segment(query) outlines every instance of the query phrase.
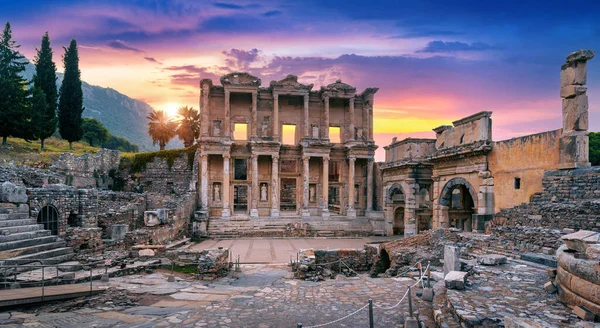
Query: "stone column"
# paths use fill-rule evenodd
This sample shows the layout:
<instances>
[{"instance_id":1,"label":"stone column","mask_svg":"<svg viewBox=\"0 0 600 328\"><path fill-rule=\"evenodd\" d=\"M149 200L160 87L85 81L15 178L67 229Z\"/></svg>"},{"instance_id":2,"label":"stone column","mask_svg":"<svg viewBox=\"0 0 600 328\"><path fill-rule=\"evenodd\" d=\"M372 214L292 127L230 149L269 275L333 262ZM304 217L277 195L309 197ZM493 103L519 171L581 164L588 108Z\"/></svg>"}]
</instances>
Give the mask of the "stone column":
<instances>
[{"instance_id":1,"label":"stone column","mask_svg":"<svg viewBox=\"0 0 600 328\"><path fill-rule=\"evenodd\" d=\"M301 213L303 217L310 217L310 212L308 207L309 205L309 166L310 156L303 156L303 177L302 200L302 211Z\"/></svg>"},{"instance_id":2,"label":"stone column","mask_svg":"<svg viewBox=\"0 0 600 328\"><path fill-rule=\"evenodd\" d=\"M411 236L416 234L417 227L416 226L416 195L417 187L416 180L411 178L405 180L406 184L404 190L406 191L405 195L404 226L405 224L404 236Z\"/></svg>"},{"instance_id":3,"label":"stone column","mask_svg":"<svg viewBox=\"0 0 600 328\"><path fill-rule=\"evenodd\" d=\"M257 92L252 92L252 114L251 133L251 137L256 139L257 135Z\"/></svg>"},{"instance_id":4,"label":"stone column","mask_svg":"<svg viewBox=\"0 0 600 328\"><path fill-rule=\"evenodd\" d=\"M570 54L566 59L566 63L561 68L560 80L561 84L560 95L562 99L563 133L559 141L559 169L565 169L589 167L589 139L587 135L587 131L589 127L588 116L588 98L586 94L587 89L585 85L587 81L587 61L593 58L595 54L593 50L579 50Z\"/></svg>"},{"instance_id":5,"label":"stone column","mask_svg":"<svg viewBox=\"0 0 600 328\"><path fill-rule=\"evenodd\" d=\"M252 153L251 157L252 165L252 191L251 206L250 217L258 217L258 202L260 195L258 179L258 155Z\"/></svg>"},{"instance_id":6,"label":"stone column","mask_svg":"<svg viewBox=\"0 0 600 328\"><path fill-rule=\"evenodd\" d=\"M355 201L355 186L354 182L355 178L355 166L356 158L351 157L348 159L349 163L348 188L348 199L347 216L352 218L356 218L356 211L354 207Z\"/></svg>"},{"instance_id":7,"label":"stone column","mask_svg":"<svg viewBox=\"0 0 600 328\"><path fill-rule=\"evenodd\" d=\"M329 96L325 94L323 99L324 101L324 130L322 134L323 138L325 139L329 139Z\"/></svg>"},{"instance_id":8,"label":"stone column","mask_svg":"<svg viewBox=\"0 0 600 328\"><path fill-rule=\"evenodd\" d=\"M230 120L231 116L230 101L230 91L226 90L225 89L224 95L225 93L224 101L225 105L224 106L224 136L229 137L231 136L231 125Z\"/></svg>"},{"instance_id":9,"label":"stone column","mask_svg":"<svg viewBox=\"0 0 600 328\"><path fill-rule=\"evenodd\" d=\"M304 137L309 139L310 135L310 130L309 111L309 95L307 94L305 95L304 96Z\"/></svg>"},{"instance_id":10,"label":"stone column","mask_svg":"<svg viewBox=\"0 0 600 328\"><path fill-rule=\"evenodd\" d=\"M362 132L363 140L369 140L370 127L369 114L369 104L367 100L365 100L363 104L363 110L362 117L363 115L362 126Z\"/></svg>"},{"instance_id":11,"label":"stone column","mask_svg":"<svg viewBox=\"0 0 600 328\"><path fill-rule=\"evenodd\" d=\"M355 138L355 132L354 103L355 98L353 97L349 99L349 121L348 132L349 140L354 140Z\"/></svg>"},{"instance_id":12,"label":"stone column","mask_svg":"<svg viewBox=\"0 0 600 328\"><path fill-rule=\"evenodd\" d=\"M372 211L373 209L373 158L369 158L367 164L367 190L366 211Z\"/></svg>"},{"instance_id":13,"label":"stone column","mask_svg":"<svg viewBox=\"0 0 600 328\"><path fill-rule=\"evenodd\" d=\"M222 214L221 216L225 218L230 217L231 213L230 208L230 185L229 187L230 181L230 154L223 154L223 179L222 196L221 194L223 208L222 209Z\"/></svg>"},{"instance_id":14,"label":"stone column","mask_svg":"<svg viewBox=\"0 0 600 328\"><path fill-rule=\"evenodd\" d=\"M209 127L210 123L209 116L209 101L210 83L202 83L205 81L201 81L201 102L200 106L201 122L201 137L209 137Z\"/></svg>"},{"instance_id":15,"label":"stone column","mask_svg":"<svg viewBox=\"0 0 600 328\"><path fill-rule=\"evenodd\" d=\"M206 155L201 155L201 169L200 167L201 175L201 210L207 210L208 206L209 189L208 180L208 165L207 163L208 155L204 154Z\"/></svg>"},{"instance_id":16,"label":"stone column","mask_svg":"<svg viewBox=\"0 0 600 328\"><path fill-rule=\"evenodd\" d=\"M329 157L323 157L322 188L322 210L321 208L323 218L327 218L330 216L328 208L328 196L329 188L328 184L329 172Z\"/></svg>"},{"instance_id":17,"label":"stone column","mask_svg":"<svg viewBox=\"0 0 600 328\"><path fill-rule=\"evenodd\" d=\"M272 156L271 185L271 217L279 217L279 157L275 155Z\"/></svg>"},{"instance_id":18,"label":"stone column","mask_svg":"<svg viewBox=\"0 0 600 328\"><path fill-rule=\"evenodd\" d=\"M273 97L273 140L278 141L279 141L279 113L278 98L278 94L274 92Z\"/></svg>"}]
</instances>

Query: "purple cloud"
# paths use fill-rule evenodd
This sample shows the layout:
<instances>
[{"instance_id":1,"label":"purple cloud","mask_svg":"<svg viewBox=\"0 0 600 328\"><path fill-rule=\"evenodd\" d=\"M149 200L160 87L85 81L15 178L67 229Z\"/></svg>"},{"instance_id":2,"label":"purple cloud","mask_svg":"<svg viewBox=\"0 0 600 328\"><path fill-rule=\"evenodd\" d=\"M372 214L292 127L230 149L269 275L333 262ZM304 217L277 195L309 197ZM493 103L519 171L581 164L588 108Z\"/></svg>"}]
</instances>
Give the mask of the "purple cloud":
<instances>
[{"instance_id":1,"label":"purple cloud","mask_svg":"<svg viewBox=\"0 0 600 328\"><path fill-rule=\"evenodd\" d=\"M242 49L232 49L229 51L225 51L221 52L228 58L225 61L228 66L233 69L242 70L247 70L250 64L258 60L260 56L260 51L254 47L252 50L246 51Z\"/></svg>"},{"instance_id":2,"label":"purple cloud","mask_svg":"<svg viewBox=\"0 0 600 328\"><path fill-rule=\"evenodd\" d=\"M470 44L456 41L452 42L437 41L433 41L428 43L428 45L423 49L416 52L423 53L452 53L464 51L481 51L494 49L496 48L485 43L479 42L475 42Z\"/></svg>"},{"instance_id":3,"label":"purple cloud","mask_svg":"<svg viewBox=\"0 0 600 328\"><path fill-rule=\"evenodd\" d=\"M155 59L156 58L150 57L144 57L145 60L155 63L162 65L162 63Z\"/></svg>"},{"instance_id":4,"label":"purple cloud","mask_svg":"<svg viewBox=\"0 0 600 328\"><path fill-rule=\"evenodd\" d=\"M119 40L115 40L108 43L107 46L114 49L121 50L131 51L137 53L142 53L145 52L139 49L128 45L123 41Z\"/></svg>"}]
</instances>

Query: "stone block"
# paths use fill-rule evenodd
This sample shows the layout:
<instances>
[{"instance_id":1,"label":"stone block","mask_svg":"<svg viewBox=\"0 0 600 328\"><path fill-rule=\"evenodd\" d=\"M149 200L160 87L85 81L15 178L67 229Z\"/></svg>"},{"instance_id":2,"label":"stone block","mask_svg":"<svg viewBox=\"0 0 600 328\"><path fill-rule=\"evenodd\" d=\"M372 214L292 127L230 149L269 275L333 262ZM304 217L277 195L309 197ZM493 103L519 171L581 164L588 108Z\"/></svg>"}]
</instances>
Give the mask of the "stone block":
<instances>
[{"instance_id":1,"label":"stone block","mask_svg":"<svg viewBox=\"0 0 600 328\"><path fill-rule=\"evenodd\" d=\"M600 261L600 244L591 244L593 245L589 245L586 250L586 256L591 260Z\"/></svg>"},{"instance_id":2,"label":"stone block","mask_svg":"<svg viewBox=\"0 0 600 328\"><path fill-rule=\"evenodd\" d=\"M571 134L575 131L571 131L570 135L562 135L559 141L559 169L564 169L588 167L590 166L589 161L589 139L585 131L581 131L577 134Z\"/></svg>"},{"instance_id":3,"label":"stone block","mask_svg":"<svg viewBox=\"0 0 600 328\"><path fill-rule=\"evenodd\" d=\"M18 186L8 181L3 183L0 187L0 202L19 203L27 203L28 199L26 192L26 188L22 186Z\"/></svg>"},{"instance_id":4,"label":"stone block","mask_svg":"<svg viewBox=\"0 0 600 328\"><path fill-rule=\"evenodd\" d=\"M444 247L444 275L446 275L452 271L460 271L461 266L460 257L460 248L453 246L448 246L448 245Z\"/></svg>"},{"instance_id":5,"label":"stone block","mask_svg":"<svg viewBox=\"0 0 600 328\"><path fill-rule=\"evenodd\" d=\"M453 289L461 290L465 289L467 272L454 271L450 271L445 277L445 284L446 288Z\"/></svg>"},{"instance_id":6,"label":"stone block","mask_svg":"<svg viewBox=\"0 0 600 328\"><path fill-rule=\"evenodd\" d=\"M557 273L557 269L555 268L547 268L546 270L547 274L550 279L554 279L556 277Z\"/></svg>"},{"instance_id":7,"label":"stone block","mask_svg":"<svg viewBox=\"0 0 600 328\"><path fill-rule=\"evenodd\" d=\"M113 224L111 230L111 239L115 241L120 241L124 239L125 238L125 234L129 231L129 226L125 224Z\"/></svg>"},{"instance_id":8,"label":"stone block","mask_svg":"<svg viewBox=\"0 0 600 328\"><path fill-rule=\"evenodd\" d=\"M583 320L588 321L593 321L595 317L594 313L593 313L588 309L582 306L577 306L573 308L573 313Z\"/></svg>"},{"instance_id":9,"label":"stone block","mask_svg":"<svg viewBox=\"0 0 600 328\"><path fill-rule=\"evenodd\" d=\"M587 88L582 86L576 85L568 85L560 88L560 97L563 98L571 98L586 93L587 89Z\"/></svg>"},{"instance_id":10,"label":"stone block","mask_svg":"<svg viewBox=\"0 0 600 328\"><path fill-rule=\"evenodd\" d=\"M555 285L550 281L544 284L544 288L548 294L549 293L552 294L557 292L557 289Z\"/></svg>"},{"instance_id":11,"label":"stone block","mask_svg":"<svg viewBox=\"0 0 600 328\"><path fill-rule=\"evenodd\" d=\"M568 249L574 251L578 252L585 253L587 249L590 244L596 244L600 243L600 233L592 231L585 230L581 230L561 237L561 238L565 243Z\"/></svg>"},{"instance_id":12,"label":"stone block","mask_svg":"<svg viewBox=\"0 0 600 328\"><path fill-rule=\"evenodd\" d=\"M157 211L145 211L144 214L144 224L149 227L151 227L156 226L160 224L159 215Z\"/></svg>"},{"instance_id":13,"label":"stone block","mask_svg":"<svg viewBox=\"0 0 600 328\"><path fill-rule=\"evenodd\" d=\"M585 61L592 59L595 55L595 51L590 49L580 49L574 52L573 52L566 57L566 63L571 63Z\"/></svg>"},{"instance_id":14,"label":"stone block","mask_svg":"<svg viewBox=\"0 0 600 328\"><path fill-rule=\"evenodd\" d=\"M515 316L507 316L505 317L504 318L504 327L507 328L545 328L542 325L532 320L514 317Z\"/></svg>"},{"instance_id":15,"label":"stone block","mask_svg":"<svg viewBox=\"0 0 600 328\"><path fill-rule=\"evenodd\" d=\"M588 130L589 125L588 118L588 108L589 110L588 98L586 94L581 94L575 96L571 98L567 98L563 99L562 103L563 121L563 129L568 131L572 130L577 131L584 131Z\"/></svg>"},{"instance_id":16,"label":"stone block","mask_svg":"<svg viewBox=\"0 0 600 328\"><path fill-rule=\"evenodd\" d=\"M150 257L155 255L155 254L154 250L150 249L143 249L138 252L138 253L140 257Z\"/></svg>"},{"instance_id":17,"label":"stone block","mask_svg":"<svg viewBox=\"0 0 600 328\"><path fill-rule=\"evenodd\" d=\"M482 265L486 265L491 266L499 265L507 263L507 257L502 255L492 254L488 254L480 256L477 258L477 262Z\"/></svg>"}]
</instances>

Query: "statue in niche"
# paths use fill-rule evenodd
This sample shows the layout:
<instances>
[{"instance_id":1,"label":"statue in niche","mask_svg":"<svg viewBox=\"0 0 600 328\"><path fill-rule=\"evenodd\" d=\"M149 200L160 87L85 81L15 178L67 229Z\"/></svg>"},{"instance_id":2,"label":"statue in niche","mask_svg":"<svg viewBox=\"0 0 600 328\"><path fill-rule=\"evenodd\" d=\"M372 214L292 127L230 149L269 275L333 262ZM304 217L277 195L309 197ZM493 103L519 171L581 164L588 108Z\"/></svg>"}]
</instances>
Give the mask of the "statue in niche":
<instances>
[{"instance_id":1,"label":"statue in niche","mask_svg":"<svg viewBox=\"0 0 600 328\"><path fill-rule=\"evenodd\" d=\"M313 125L312 128L312 136L314 139L318 139L319 137L319 128L317 126Z\"/></svg>"},{"instance_id":2,"label":"statue in niche","mask_svg":"<svg viewBox=\"0 0 600 328\"><path fill-rule=\"evenodd\" d=\"M264 137L268 137L268 128L269 122L266 120L262 122L261 132L261 136Z\"/></svg>"},{"instance_id":3,"label":"statue in niche","mask_svg":"<svg viewBox=\"0 0 600 328\"><path fill-rule=\"evenodd\" d=\"M267 185L268 184L265 183L261 184L260 196L260 200L266 202L268 197Z\"/></svg>"},{"instance_id":4,"label":"statue in niche","mask_svg":"<svg viewBox=\"0 0 600 328\"><path fill-rule=\"evenodd\" d=\"M220 186L219 184L215 184L213 188L213 201L218 202L221 200L220 193Z\"/></svg>"},{"instance_id":5,"label":"statue in niche","mask_svg":"<svg viewBox=\"0 0 600 328\"><path fill-rule=\"evenodd\" d=\"M357 128L356 131L356 140L363 140L363 130L361 128Z\"/></svg>"},{"instance_id":6,"label":"statue in niche","mask_svg":"<svg viewBox=\"0 0 600 328\"><path fill-rule=\"evenodd\" d=\"M213 122L213 136L220 136L221 126L221 121L217 120Z\"/></svg>"},{"instance_id":7,"label":"statue in niche","mask_svg":"<svg viewBox=\"0 0 600 328\"><path fill-rule=\"evenodd\" d=\"M316 202L316 189L314 185L311 185L309 188L309 201L312 202Z\"/></svg>"}]
</instances>

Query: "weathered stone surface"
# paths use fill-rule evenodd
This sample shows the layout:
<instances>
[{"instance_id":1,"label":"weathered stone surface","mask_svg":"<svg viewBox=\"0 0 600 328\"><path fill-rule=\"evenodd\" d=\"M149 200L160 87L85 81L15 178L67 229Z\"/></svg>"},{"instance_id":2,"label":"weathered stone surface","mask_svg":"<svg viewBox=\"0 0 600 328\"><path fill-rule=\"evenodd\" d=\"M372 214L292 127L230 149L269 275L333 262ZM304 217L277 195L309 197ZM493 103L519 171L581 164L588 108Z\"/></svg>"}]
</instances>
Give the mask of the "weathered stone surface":
<instances>
[{"instance_id":1,"label":"weathered stone surface","mask_svg":"<svg viewBox=\"0 0 600 328\"><path fill-rule=\"evenodd\" d=\"M26 203L28 199L25 187L16 185L10 182L4 182L0 187L0 202L19 203Z\"/></svg>"},{"instance_id":2,"label":"weathered stone surface","mask_svg":"<svg viewBox=\"0 0 600 328\"><path fill-rule=\"evenodd\" d=\"M452 271L445 275L445 284L446 288L461 290L465 288L467 273L465 272L456 271Z\"/></svg>"},{"instance_id":3,"label":"weathered stone surface","mask_svg":"<svg viewBox=\"0 0 600 328\"><path fill-rule=\"evenodd\" d=\"M157 211L145 211L144 214L144 224L148 227L153 227L158 225L161 223L159 219L159 215Z\"/></svg>"},{"instance_id":4,"label":"weathered stone surface","mask_svg":"<svg viewBox=\"0 0 600 328\"><path fill-rule=\"evenodd\" d=\"M154 256L155 254L154 250L150 249L143 249L138 252L138 253L140 257L147 257Z\"/></svg>"},{"instance_id":5,"label":"weathered stone surface","mask_svg":"<svg viewBox=\"0 0 600 328\"><path fill-rule=\"evenodd\" d=\"M507 328L543 328L545 327L540 324L535 322L536 321L520 318L519 318L512 316L507 316L505 317L504 318L504 327Z\"/></svg>"},{"instance_id":6,"label":"weathered stone surface","mask_svg":"<svg viewBox=\"0 0 600 328\"><path fill-rule=\"evenodd\" d=\"M589 108L587 95L583 94L575 96L571 98L567 98L563 99L562 103L563 111L563 128L567 131L585 131L589 128L588 115L588 108Z\"/></svg>"},{"instance_id":7,"label":"weathered stone surface","mask_svg":"<svg viewBox=\"0 0 600 328\"><path fill-rule=\"evenodd\" d=\"M568 249L574 251L578 252L585 253L587 248L591 244L595 244L600 242L600 233L592 231L584 230L580 230L580 231L566 235L560 238L565 242Z\"/></svg>"},{"instance_id":8,"label":"weathered stone surface","mask_svg":"<svg viewBox=\"0 0 600 328\"><path fill-rule=\"evenodd\" d=\"M595 55L595 51L590 49L581 49L574 52L573 52L566 57L566 63L570 63L578 61L586 61L592 59Z\"/></svg>"},{"instance_id":9,"label":"weathered stone surface","mask_svg":"<svg viewBox=\"0 0 600 328\"><path fill-rule=\"evenodd\" d=\"M550 293L550 294L558 292L557 291L557 289L555 285L551 282L546 282L544 285L544 290L545 288L546 292Z\"/></svg>"},{"instance_id":10,"label":"weathered stone surface","mask_svg":"<svg viewBox=\"0 0 600 328\"><path fill-rule=\"evenodd\" d=\"M600 244L593 244L588 246L585 253L588 258L588 259L598 261L600 261Z\"/></svg>"},{"instance_id":11,"label":"weathered stone surface","mask_svg":"<svg viewBox=\"0 0 600 328\"><path fill-rule=\"evenodd\" d=\"M578 85L567 85L560 88L560 96L563 98L571 98L586 93L587 89L586 87Z\"/></svg>"},{"instance_id":12,"label":"weathered stone surface","mask_svg":"<svg viewBox=\"0 0 600 328\"><path fill-rule=\"evenodd\" d=\"M444 246L444 274L446 275L452 271L460 271L461 266L460 259L460 247L452 246Z\"/></svg>"},{"instance_id":13,"label":"weathered stone surface","mask_svg":"<svg viewBox=\"0 0 600 328\"><path fill-rule=\"evenodd\" d=\"M478 263L484 265L499 265L507 263L507 257L502 255L492 254L487 254L478 257L477 260Z\"/></svg>"}]
</instances>

